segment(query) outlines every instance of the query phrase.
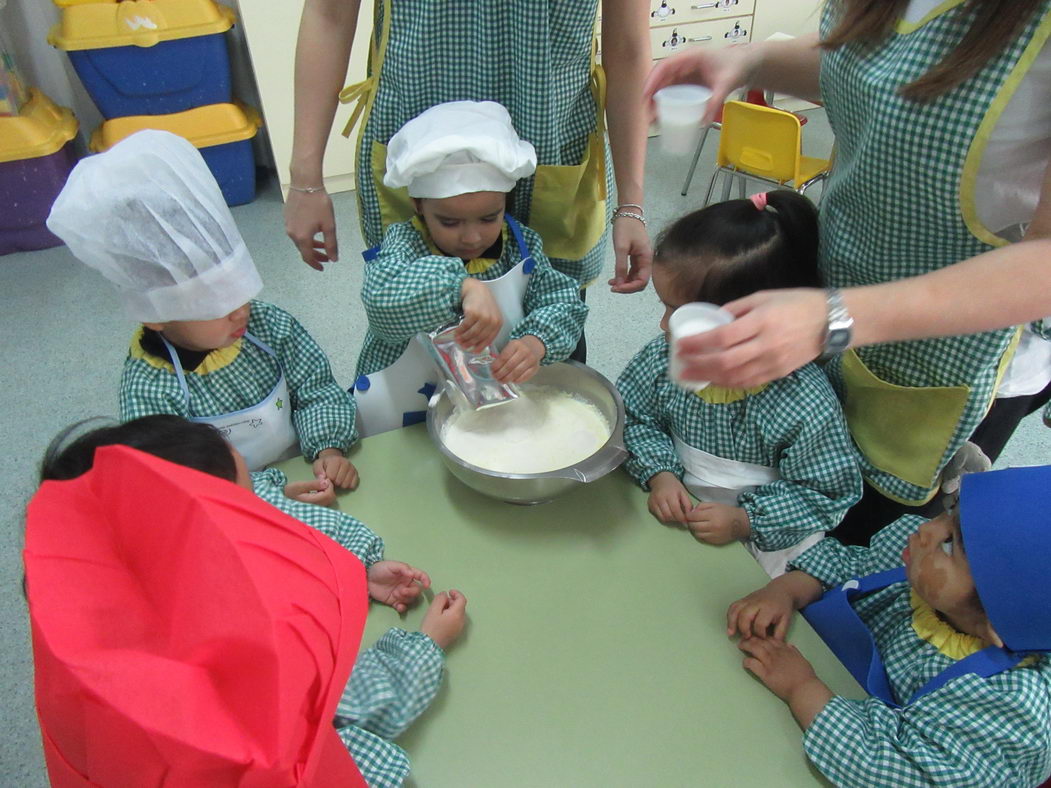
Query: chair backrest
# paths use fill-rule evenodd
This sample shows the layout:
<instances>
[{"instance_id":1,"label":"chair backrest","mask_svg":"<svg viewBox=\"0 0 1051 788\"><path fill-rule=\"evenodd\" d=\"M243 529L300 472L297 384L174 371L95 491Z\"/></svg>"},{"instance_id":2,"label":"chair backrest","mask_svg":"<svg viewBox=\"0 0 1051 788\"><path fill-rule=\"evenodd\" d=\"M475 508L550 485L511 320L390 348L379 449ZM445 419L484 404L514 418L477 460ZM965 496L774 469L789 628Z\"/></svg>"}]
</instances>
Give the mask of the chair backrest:
<instances>
[{"instance_id":1,"label":"chair backrest","mask_svg":"<svg viewBox=\"0 0 1051 788\"><path fill-rule=\"evenodd\" d=\"M731 101L724 104L717 162L717 166L728 166L783 183L795 179L798 173L801 145L801 125L799 119L792 113L778 109L740 101Z\"/></svg>"}]
</instances>

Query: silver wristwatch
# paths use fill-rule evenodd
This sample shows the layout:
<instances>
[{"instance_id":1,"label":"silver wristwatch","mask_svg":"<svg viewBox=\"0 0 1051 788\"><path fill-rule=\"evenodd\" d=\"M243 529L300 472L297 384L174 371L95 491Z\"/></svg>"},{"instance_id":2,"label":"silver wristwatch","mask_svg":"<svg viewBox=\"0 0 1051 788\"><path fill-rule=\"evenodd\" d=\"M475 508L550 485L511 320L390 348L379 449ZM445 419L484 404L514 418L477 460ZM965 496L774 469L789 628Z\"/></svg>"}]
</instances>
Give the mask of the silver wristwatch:
<instances>
[{"instance_id":1,"label":"silver wristwatch","mask_svg":"<svg viewBox=\"0 0 1051 788\"><path fill-rule=\"evenodd\" d=\"M837 289L831 288L826 290L827 318L827 327L823 342L822 351L818 358L819 361L826 361L845 351L850 346L854 321L846 309L841 292Z\"/></svg>"}]
</instances>

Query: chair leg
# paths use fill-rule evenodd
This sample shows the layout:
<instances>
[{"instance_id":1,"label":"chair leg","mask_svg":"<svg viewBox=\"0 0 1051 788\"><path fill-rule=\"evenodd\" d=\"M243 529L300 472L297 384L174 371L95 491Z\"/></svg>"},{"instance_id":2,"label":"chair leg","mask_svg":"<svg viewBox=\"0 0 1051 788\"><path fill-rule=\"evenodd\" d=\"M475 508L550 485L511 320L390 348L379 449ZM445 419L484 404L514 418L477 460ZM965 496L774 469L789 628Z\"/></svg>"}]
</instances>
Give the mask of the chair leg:
<instances>
[{"instance_id":1,"label":"chair leg","mask_svg":"<svg viewBox=\"0 0 1051 788\"><path fill-rule=\"evenodd\" d=\"M709 124L704 130L697 146L686 178L682 188L681 195L686 196L696 169L702 150L711 127Z\"/></svg>"},{"instance_id":2,"label":"chair leg","mask_svg":"<svg viewBox=\"0 0 1051 788\"><path fill-rule=\"evenodd\" d=\"M724 202L729 200L734 179L740 177L736 172L730 171L724 182L723 187L721 200Z\"/></svg>"},{"instance_id":3,"label":"chair leg","mask_svg":"<svg viewBox=\"0 0 1051 788\"><path fill-rule=\"evenodd\" d=\"M738 196L741 200L746 198L746 190L747 180L743 175L737 179L738 181Z\"/></svg>"},{"instance_id":4,"label":"chair leg","mask_svg":"<svg viewBox=\"0 0 1051 788\"><path fill-rule=\"evenodd\" d=\"M713 173L711 178L709 184L702 207L706 206L710 203L716 180L722 169L717 167ZM730 178L729 173L724 176Z\"/></svg>"}]
</instances>

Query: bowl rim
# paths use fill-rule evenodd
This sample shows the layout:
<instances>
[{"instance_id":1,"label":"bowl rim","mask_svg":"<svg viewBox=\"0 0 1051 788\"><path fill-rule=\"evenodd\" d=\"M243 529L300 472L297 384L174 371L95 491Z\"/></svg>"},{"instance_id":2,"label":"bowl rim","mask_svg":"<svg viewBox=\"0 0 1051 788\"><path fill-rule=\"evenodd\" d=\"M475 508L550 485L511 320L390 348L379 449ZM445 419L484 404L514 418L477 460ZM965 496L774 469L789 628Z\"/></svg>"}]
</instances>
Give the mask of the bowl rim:
<instances>
[{"instance_id":1,"label":"bowl rim","mask_svg":"<svg viewBox=\"0 0 1051 788\"><path fill-rule=\"evenodd\" d=\"M619 435L615 448L623 449L623 430L625 419L625 410L622 398L616 386L603 375L589 366L575 360L567 359L547 366L562 364L577 367L603 384L612 395L616 408L616 421L608 438L597 450L587 457L577 462L552 471L528 474L500 472L474 465L461 458L448 449L438 434L434 419L432 415L442 397L447 397L444 386L440 387L436 396L428 405L426 420L428 433L435 445L443 456L456 462L459 466L495 479L510 479L533 480L556 478L567 478L566 471L610 448Z\"/></svg>"}]
</instances>

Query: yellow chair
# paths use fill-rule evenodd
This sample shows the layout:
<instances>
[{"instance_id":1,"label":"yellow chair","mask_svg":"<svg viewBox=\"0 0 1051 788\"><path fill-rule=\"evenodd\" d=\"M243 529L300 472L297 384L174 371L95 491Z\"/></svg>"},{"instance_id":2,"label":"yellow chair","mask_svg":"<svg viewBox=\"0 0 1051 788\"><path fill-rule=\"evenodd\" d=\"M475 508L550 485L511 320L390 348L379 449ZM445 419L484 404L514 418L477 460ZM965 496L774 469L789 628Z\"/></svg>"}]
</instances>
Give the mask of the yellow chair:
<instances>
[{"instance_id":1,"label":"yellow chair","mask_svg":"<svg viewBox=\"0 0 1051 788\"><path fill-rule=\"evenodd\" d=\"M830 167L830 160L801 155L801 123L797 116L787 111L740 101L729 101L723 107L721 132L715 169L703 204L709 204L718 176L724 172L726 176L723 198L728 200L733 179L738 177L743 195L745 179L750 178L794 190L801 194L813 184L826 178Z\"/></svg>"}]
</instances>

